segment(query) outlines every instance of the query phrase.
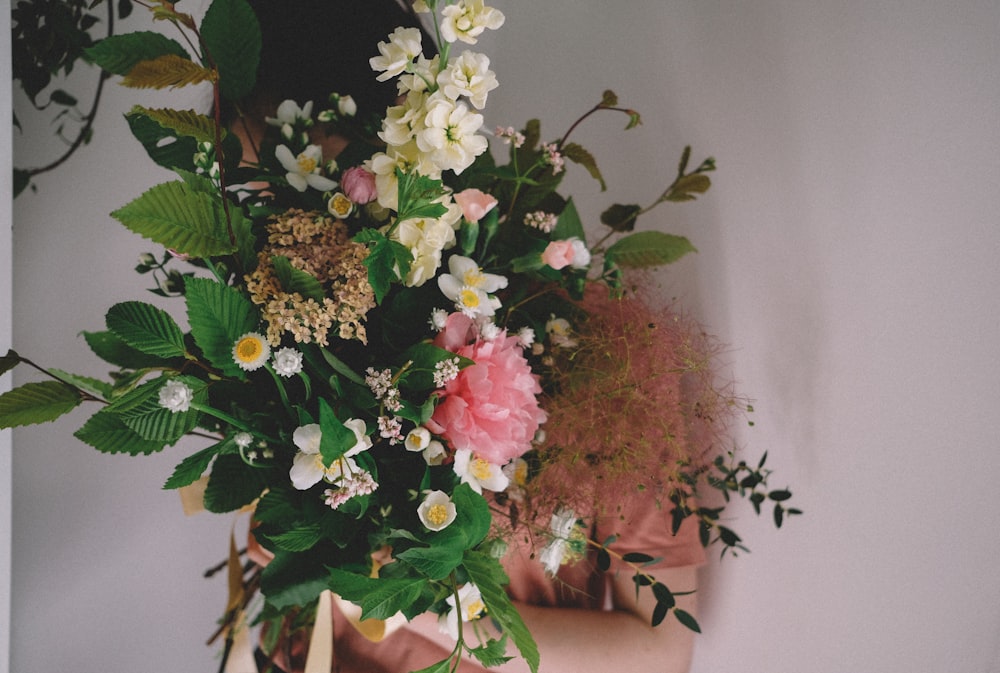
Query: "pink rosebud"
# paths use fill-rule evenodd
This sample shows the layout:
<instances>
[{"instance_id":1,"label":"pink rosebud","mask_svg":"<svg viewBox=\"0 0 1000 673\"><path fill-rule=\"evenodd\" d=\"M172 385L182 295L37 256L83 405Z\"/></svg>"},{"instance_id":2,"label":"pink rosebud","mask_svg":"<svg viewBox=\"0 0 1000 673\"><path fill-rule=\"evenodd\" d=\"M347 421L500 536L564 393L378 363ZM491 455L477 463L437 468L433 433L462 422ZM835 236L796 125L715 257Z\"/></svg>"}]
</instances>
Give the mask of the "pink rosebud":
<instances>
[{"instance_id":1,"label":"pink rosebud","mask_svg":"<svg viewBox=\"0 0 1000 673\"><path fill-rule=\"evenodd\" d=\"M471 222L476 223L497 205L497 199L491 195L485 193L476 188L470 188L454 195L454 200L462 208L464 218Z\"/></svg>"},{"instance_id":2,"label":"pink rosebud","mask_svg":"<svg viewBox=\"0 0 1000 673\"><path fill-rule=\"evenodd\" d=\"M360 167L353 167L346 170L343 174L341 180L343 190L346 196L355 204L366 204L374 200L377 196L377 192L375 182L375 175Z\"/></svg>"},{"instance_id":3,"label":"pink rosebud","mask_svg":"<svg viewBox=\"0 0 1000 673\"><path fill-rule=\"evenodd\" d=\"M571 240L557 240L549 243L543 252L541 257L543 262L555 270L559 270L573 263L576 253L573 244Z\"/></svg>"}]
</instances>

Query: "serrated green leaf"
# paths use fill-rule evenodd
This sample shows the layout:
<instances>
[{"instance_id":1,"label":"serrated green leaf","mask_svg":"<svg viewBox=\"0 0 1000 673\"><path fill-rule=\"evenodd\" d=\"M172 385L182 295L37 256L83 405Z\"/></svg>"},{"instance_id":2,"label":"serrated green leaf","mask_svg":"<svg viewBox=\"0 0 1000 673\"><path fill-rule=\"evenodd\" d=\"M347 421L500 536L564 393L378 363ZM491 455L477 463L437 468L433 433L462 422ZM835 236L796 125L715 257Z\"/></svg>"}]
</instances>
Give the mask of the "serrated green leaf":
<instances>
[{"instance_id":1,"label":"serrated green leaf","mask_svg":"<svg viewBox=\"0 0 1000 673\"><path fill-rule=\"evenodd\" d=\"M386 619L403 610L418 598L427 581L423 579L385 579L371 578L330 567L328 588L344 598L362 607L362 619Z\"/></svg>"},{"instance_id":2,"label":"serrated green leaf","mask_svg":"<svg viewBox=\"0 0 1000 673\"><path fill-rule=\"evenodd\" d=\"M189 456L176 466L173 473L164 484L163 489L168 490L181 488L195 482L202 476L214 457L218 454L221 444L217 444L201 450Z\"/></svg>"},{"instance_id":3,"label":"serrated green leaf","mask_svg":"<svg viewBox=\"0 0 1000 673\"><path fill-rule=\"evenodd\" d=\"M164 367L169 363L166 359L146 354L128 345L112 332L108 331L100 332L82 332L87 344L96 355L103 360L120 368L136 370L149 368Z\"/></svg>"},{"instance_id":4,"label":"serrated green leaf","mask_svg":"<svg viewBox=\"0 0 1000 673\"><path fill-rule=\"evenodd\" d=\"M621 268L647 268L671 263L696 250L687 238L655 231L643 231L624 237L608 248L605 254L605 259Z\"/></svg>"},{"instance_id":5,"label":"serrated green leaf","mask_svg":"<svg viewBox=\"0 0 1000 673\"><path fill-rule=\"evenodd\" d=\"M186 355L183 334L171 316L161 309L146 303L135 301L130 301L113 305L106 315L107 328L127 344L147 354L162 357L180 357Z\"/></svg>"},{"instance_id":6,"label":"serrated green leaf","mask_svg":"<svg viewBox=\"0 0 1000 673\"><path fill-rule=\"evenodd\" d=\"M78 439L104 453L126 453L132 455L148 455L161 450L166 446L166 442L145 439L126 425L118 415L106 409L96 413L78 430L74 434Z\"/></svg>"},{"instance_id":7,"label":"serrated green leaf","mask_svg":"<svg viewBox=\"0 0 1000 673\"><path fill-rule=\"evenodd\" d=\"M476 648L468 648L468 652L474 657L486 668L493 668L501 665L514 658L506 655L506 650L507 636L503 635L499 640L488 640L486 644Z\"/></svg>"},{"instance_id":8,"label":"serrated green leaf","mask_svg":"<svg viewBox=\"0 0 1000 673\"><path fill-rule=\"evenodd\" d=\"M642 209L639 205L631 204L632 205L614 204L602 213L600 217L601 222L613 230L619 232L628 232L633 230L635 225L636 219Z\"/></svg>"},{"instance_id":9,"label":"serrated green leaf","mask_svg":"<svg viewBox=\"0 0 1000 673\"><path fill-rule=\"evenodd\" d=\"M54 374L57 378L74 386L83 391L96 397L107 400L111 394L112 390L112 385L104 381L90 377L82 376L74 374L58 369L50 369L50 373Z\"/></svg>"},{"instance_id":10,"label":"serrated green leaf","mask_svg":"<svg viewBox=\"0 0 1000 673\"><path fill-rule=\"evenodd\" d=\"M167 381L167 376L146 383L135 390L115 400L107 409L118 414L124 424L133 430L142 438L168 444L172 444L196 427L200 414L194 409L182 412L174 412L161 406L158 396L160 389ZM189 376L182 376L174 379L184 383L192 388L195 402L203 403L207 395L203 382Z\"/></svg>"},{"instance_id":11,"label":"serrated green leaf","mask_svg":"<svg viewBox=\"0 0 1000 673\"><path fill-rule=\"evenodd\" d=\"M174 181L155 186L136 199L110 214L128 229L177 252L199 258L227 255L235 251L236 247L230 240L225 222L225 215L220 197L193 189L182 181Z\"/></svg>"},{"instance_id":12,"label":"serrated green leaf","mask_svg":"<svg viewBox=\"0 0 1000 673\"><path fill-rule=\"evenodd\" d=\"M82 399L79 393L71 387L56 381L45 381L24 384L7 392L0 396L0 429L49 422L69 412L81 403Z\"/></svg>"},{"instance_id":13,"label":"serrated green leaf","mask_svg":"<svg viewBox=\"0 0 1000 673\"><path fill-rule=\"evenodd\" d=\"M601 187L601 191L606 191L607 186L597 165L596 160L590 152L577 143L569 143L560 148L561 153L567 158L584 167L594 179L598 181Z\"/></svg>"},{"instance_id":14,"label":"serrated green leaf","mask_svg":"<svg viewBox=\"0 0 1000 673\"><path fill-rule=\"evenodd\" d=\"M274 558L262 571L261 582L261 589L269 604L279 610L295 606L305 606L315 601L321 592L327 588L327 574L325 569L303 554L278 550Z\"/></svg>"},{"instance_id":15,"label":"serrated green leaf","mask_svg":"<svg viewBox=\"0 0 1000 673\"><path fill-rule=\"evenodd\" d=\"M586 240L584 229L578 212L572 199L569 199L559 217L555 228L552 233L552 240L562 240L576 237L582 241Z\"/></svg>"},{"instance_id":16,"label":"serrated green leaf","mask_svg":"<svg viewBox=\"0 0 1000 673\"><path fill-rule=\"evenodd\" d=\"M172 135L190 137L199 142L214 142L215 136L215 126L213 118L198 113L193 110L157 109L146 108L141 106L134 106L128 115L144 115L172 133Z\"/></svg>"},{"instance_id":17,"label":"serrated green leaf","mask_svg":"<svg viewBox=\"0 0 1000 673\"><path fill-rule=\"evenodd\" d=\"M130 113L125 115L131 132L136 139L140 141L150 158L158 165L172 170L177 168L190 170L194 168L193 158L197 150L197 141L192 137L179 137L172 131L163 127L158 123L144 114Z\"/></svg>"},{"instance_id":18,"label":"serrated green leaf","mask_svg":"<svg viewBox=\"0 0 1000 673\"><path fill-rule=\"evenodd\" d=\"M298 293L304 298L314 300L321 304L326 296L319 280L307 272L293 267L289 259L283 256L273 256L271 260L276 276L283 290L289 293Z\"/></svg>"},{"instance_id":19,"label":"serrated green leaf","mask_svg":"<svg viewBox=\"0 0 1000 673\"><path fill-rule=\"evenodd\" d=\"M256 80L261 48L261 31L256 15L245 0L213 0L208 9L201 24L201 33L209 55L219 71L219 83L221 95L228 100L237 100L250 92Z\"/></svg>"},{"instance_id":20,"label":"serrated green leaf","mask_svg":"<svg viewBox=\"0 0 1000 673\"><path fill-rule=\"evenodd\" d=\"M450 657L427 667L410 673L449 673L452 669L452 661Z\"/></svg>"},{"instance_id":21,"label":"serrated green leaf","mask_svg":"<svg viewBox=\"0 0 1000 673\"><path fill-rule=\"evenodd\" d=\"M204 496L205 507L209 511L217 513L231 512L249 504L259 497L264 488L263 483L256 468L249 466L236 454L224 454L217 457L213 465Z\"/></svg>"},{"instance_id":22,"label":"serrated green leaf","mask_svg":"<svg viewBox=\"0 0 1000 673\"><path fill-rule=\"evenodd\" d=\"M479 589L489 615L499 624L503 632L510 637L533 673L537 673L539 662L539 655L536 643L503 587L509 580L498 561L487 555L470 550L465 556L463 564L469 576L470 581Z\"/></svg>"},{"instance_id":23,"label":"serrated green leaf","mask_svg":"<svg viewBox=\"0 0 1000 673\"><path fill-rule=\"evenodd\" d=\"M151 60L163 55L170 54L187 59L188 54L182 45L160 33L149 31L138 31L108 37L84 50L88 57L101 68L116 75L125 75L140 61Z\"/></svg>"},{"instance_id":24,"label":"serrated green leaf","mask_svg":"<svg viewBox=\"0 0 1000 673\"><path fill-rule=\"evenodd\" d=\"M291 552L301 552L309 550L317 544L322 538L322 532L321 527L317 524L294 528L275 535L268 535L267 538L279 548Z\"/></svg>"},{"instance_id":25,"label":"serrated green leaf","mask_svg":"<svg viewBox=\"0 0 1000 673\"><path fill-rule=\"evenodd\" d=\"M233 358L233 346L241 336L256 329L259 322L258 312L254 305L235 288L205 278L189 278L184 286L188 320L192 335L207 360L226 375L241 378L246 375Z\"/></svg>"},{"instance_id":26,"label":"serrated green leaf","mask_svg":"<svg viewBox=\"0 0 1000 673\"><path fill-rule=\"evenodd\" d=\"M215 76L214 72L195 63L185 56L183 57L173 54L165 54L150 60L140 61L134 65L122 79L121 84L126 87L143 89L150 88L154 89L177 88L213 80Z\"/></svg>"},{"instance_id":27,"label":"serrated green leaf","mask_svg":"<svg viewBox=\"0 0 1000 673\"><path fill-rule=\"evenodd\" d=\"M456 547L446 547L433 546L431 547L413 547L397 554L395 557L411 566L431 580L443 580L463 561L463 549Z\"/></svg>"}]
</instances>

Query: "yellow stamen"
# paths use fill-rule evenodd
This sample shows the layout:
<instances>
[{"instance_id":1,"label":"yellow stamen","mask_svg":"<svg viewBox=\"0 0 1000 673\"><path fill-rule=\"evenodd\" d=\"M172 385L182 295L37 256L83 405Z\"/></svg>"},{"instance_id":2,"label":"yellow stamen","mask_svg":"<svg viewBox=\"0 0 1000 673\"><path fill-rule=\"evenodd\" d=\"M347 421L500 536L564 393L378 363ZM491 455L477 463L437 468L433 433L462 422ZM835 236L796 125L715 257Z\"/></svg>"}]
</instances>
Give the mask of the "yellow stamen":
<instances>
[{"instance_id":1,"label":"yellow stamen","mask_svg":"<svg viewBox=\"0 0 1000 673\"><path fill-rule=\"evenodd\" d=\"M471 471L475 478L481 481L483 481L490 478L492 474L492 466L486 461L480 458L476 458L472 460Z\"/></svg>"},{"instance_id":2,"label":"yellow stamen","mask_svg":"<svg viewBox=\"0 0 1000 673\"><path fill-rule=\"evenodd\" d=\"M300 172L305 173L312 173L317 167L317 161L314 159L304 154L300 154L297 158L297 162Z\"/></svg>"},{"instance_id":3,"label":"yellow stamen","mask_svg":"<svg viewBox=\"0 0 1000 673\"><path fill-rule=\"evenodd\" d=\"M448 517L448 512L446 507L441 504L433 504L427 511L426 517L429 522L435 526L439 526L445 523Z\"/></svg>"},{"instance_id":4,"label":"yellow stamen","mask_svg":"<svg viewBox=\"0 0 1000 673\"><path fill-rule=\"evenodd\" d=\"M461 305L468 308L477 308L480 302L478 293L471 289L463 289L461 292L459 297Z\"/></svg>"},{"instance_id":5,"label":"yellow stamen","mask_svg":"<svg viewBox=\"0 0 1000 673\"><path fill-rule=\"evenodd\" d=\"M263 344L259 338L254 336L248 336L239 340L235 349L237 357L243 362L248 363L252 362L261 356L263 349Z\"/></svg>"}]
</instances>

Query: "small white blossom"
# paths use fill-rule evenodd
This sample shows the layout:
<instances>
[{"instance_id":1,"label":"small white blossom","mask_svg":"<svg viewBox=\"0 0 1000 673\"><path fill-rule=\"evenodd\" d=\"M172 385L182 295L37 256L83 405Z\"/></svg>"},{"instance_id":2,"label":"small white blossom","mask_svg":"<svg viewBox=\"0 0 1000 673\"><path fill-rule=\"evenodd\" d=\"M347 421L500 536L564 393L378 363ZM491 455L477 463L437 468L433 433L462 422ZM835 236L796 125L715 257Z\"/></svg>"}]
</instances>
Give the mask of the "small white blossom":
<instances>
[{"instance_id":1,"label":"small white blossom","mask_svg":"<svg viewBox=\"0 0 1000 673\"><path fill-rule=\"evenodd\" d=\"M492 341L500 337L504 334L504 331L492 321L488 321L481 324L479 328L481 338L486 341Z\"/></svg>"},{"instance_id":2,"label":"small white blossom","mask_svg":"<svg viewBox=\"0 0 1000 673\"><path fill-rule=\"evenodd\" d=\"M232 352L234 361L240 368L246 371L255 371L265 364L271 353L271 348L263 335L255 332L243 334L234 344Z\"/></svg>"},{"instance_id":3,"label":"small white blossom","mask_svg":"<svg viewBox=\"0 0 1000 673\"><path fill-rule=\"evenodd\" d=\"M233 440L240 449L244 449L248 448L251 444L253 439L251 433L243 432L239 432L234 435Z\"/></svg>"},{"instance_id":4,"label":"small white blossom","mask_svg":"<svg viewBox=\"0 0 1000 673\"><path fill-rule=\"evenodd\" d=\"M434 330L439 332L444 329L449 313L442 309L433 309L428 321L430 325Z\"/></svg>"},{"instance_id":5,"label":"small white blossom","mask_svg":"<svg viewBox=\"0 0 1000 673\"><path fill-rule=\"evenodd\" d=\"M173 413L183 412L187 412L194 397L193 390L186 384L181 381L175 380L168 380L160 389L158 393L158 399L160 406L167 409Z\"/></svg>"},{"instance_id":6,"label":"small white blossom","mask_svg":"<svg viewBox=\"0 0 1000 673\"><path fill-rule=\"evenodd\" d=\"M578 342L570 336L571 332L570 322L563 318L557 318L553 315L546 323L545 328L551 343L557 347L572 348L576 346Z\"/></svg>"},{"instance_id":7,"label":"small white blossom","mask_svg":"<svg viewBox=\"0 0 1000 673\"><path fill-rule=\"evenodd\" d=\"M497 492L501 492L507 488L509 481L508 477L503 473L501 466L490 463L478 456L474 456L471 450L463 449L456 451L454 462L454 471L463 483L467 483L475 491L481 494L483 489Z\"/></svg>"},{"instance_id":8,"label":"small white blossom","mask_svg":"<svg viewBox=\"0 0 1000 673\"><path fill-rule=\"evenodd\" d=\"M588 268L591 260L591 253L585 242L577 237L573 237L568 240L571 242L574 254L570 267L578 269L584 269Z\"/></svg>"},{"instance_id":9,"label":"small white blossom","mask_svg":"<svg viewBox=\"0 0 1000 673\"><path fill-rule=\"evenodd\" d=\"M300 122L304 122L308 124L311 120L313 101L308 101L300 108L294 100L284 100L278 107L276 113L276 117L265 117L265 122L270 125L280 128L286 125L293 126Z\"/></svg>"},{"instance_id":10,"label":"small white blossom","mask_svg":"<svg viewBox=\"0 0 1000 673\"><path fill-rule=\"evenodd\" d=\"M275 151L275 156L287 172L285 177L289 184L299 192L303 192L309 187L322 191L328 191L333 189L337 186L336 182L321 175L323 159L321 146L315 145L309 145L296 157L286 145L279 145Z\"/></svg>"},{"instance_id":11,"label":"small white blossom","mask_svg":"<svg viewBox=\"0 0 1000 673\"><path fill-rule=\"evenodd\" d=\"M445 599L450 609L439 617L439 629L442 633L446 633L457 641L458 635L458 627L459 621L465 622L477 620L486 615L486 606L482 599L481 592L475 585L468 583L459 588L457 602L454 593Z\"/></svg>"},{"instance_id":12,"label":"small white blossom","mask_svg":"<svg viewBox=\"0 0 1000 673\"><path fill-rule=\"evenodd\" d=\"M449 273L438 276L438 285L444 295L455 303L456 308L467 315L474 318L493 316L501 304L491 293L506 287L508 282L504 276L484 273L475 260L458 255L452 255L449 259Z\"/></svg>"},{"instance_id":13,"label":"small white blossom","mask_svg":"<svg viewBox=\"0 0 1000 673\"><path fill-rule=\"evenodd\" d=\"M558 219L556 215L551 213L547 213L543 211L535 211L525 215L524 225L540 230L544 233L551 233L554 229L557 223Z\"/></svg>"},{"instance_id":14,"label":"small white blossom","mask_svg":"<svg viewBox=\"0 0 1000 673\"><path fill-rule=\"evenodd\" d=\"M352 117L356 115L357 111L357 106L355 100L349 95L343 95L337 97L337 109L340 114L346 117Z\"/></svg>"},{"instance_id":15,"label":"small white blossom","mask_svg":"<svg viewBox=\"0 0 1000 673\"><path fill-rule=\"evenodd\" d=\"M303 359L302 353L290 347L279 349L274 355L273 360L273 366L275 371L278 375L288 378L302 371Z\"/></svg>"},{"instance_id":16,"label":"small white blossom","mask_svg":"<svg viewBox=\"0 0 1000 673\"><path fill-rule=\"evenodd\" d=\"M525 326L519 329L517 333L518 343L524 348L531 347L535 340L535 331L530 327Z\"/></svg>"},{"instance_id":17,"label":"small white blossom","mask_svg":"<svg viewBox=\"0 0 1000 673\"><path fill-rule=\"evenodd\" d=\"M435 370L433 376L434 383L437 388L443 388L449 382L457 378L460 371L459 364L460 361L458 357L448 359L435 363Z\"/></svg>"},{"instance_id":18,"label":"small white blossom","mask_svg":"<svg viewBox=\"0 0 1000 673\"><path fill-rule=\"evenodd\" d=\"M419 506L417 512L421 523L430 530L436 532L444 529L454 521L457 515L456 507L447 493L439 490L429 491Z\"/></svg>"},{"instance_id":19,"label":"small white blossom","mask_svg":"<svg viewBox=\"0 0 1000 673\"><path fill-rule=\"evenodd\" d=\"M574 555L573 544L574 532L577 526L577 518L573 509L561 508L552 515L550 522L550 531L551 539L540 552L539 559L548 574L554 576L558 571L560 566L572 559Z\"/></svg>"},{"instance_id":20,"label":"small white blossom","mask_svg":"<svg viewBox=\"0 0 1000 673\"><path fill-rule=\"evenodd\" d=\"M361 469L356 470L343 476L338 482L338 489L326 489L323 494L325 504L335 510L352 498L361 495L367 495L377 490L378 484L369 472Z\"/></svg>"}]
</instances>

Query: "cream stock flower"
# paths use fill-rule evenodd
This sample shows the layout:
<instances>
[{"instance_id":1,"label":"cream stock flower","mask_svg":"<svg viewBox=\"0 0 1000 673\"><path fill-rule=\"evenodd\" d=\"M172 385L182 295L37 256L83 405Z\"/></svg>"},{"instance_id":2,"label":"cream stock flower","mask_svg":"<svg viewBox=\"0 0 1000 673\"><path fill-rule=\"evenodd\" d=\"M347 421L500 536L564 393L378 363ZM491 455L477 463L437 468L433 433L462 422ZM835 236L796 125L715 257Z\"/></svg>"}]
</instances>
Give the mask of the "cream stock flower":
<instances>
[{"instance_id":1,"label":"cream stock flower","mask_svg":"<svg viewBox=\"0 0 1000 673\"><path fill-rule=\"evenodd\" d=\"M427 112L423 120L424 128L416 132L417 147L441 170L451 170L458 174L473 163L477 157L487 149L488 143L485 137L477 134L483 123L483 116L472 111L463 103L457 103L438 92L430 96L425 104Z\"/></svg>"},{"instance_id":2,"label":"cream stock flower","mask_svg":"<svg viewBox=\"0 0 1000 673\"><path fill-rule=\"evenodd\" d=\"M497 29L502 26L505 20L503 13L494 8L485 6L483 0L460 0L456 3L448 6L442 10L441 35L446 42L452 43L459 40L468 44L475 44L479 35L487 29Z\"/></svg>"},{"instance_id":3,"label":"cream stock flower","mask_svg":"<svg viewBox=\"0 0 1000 673\"><path fill-rule=\"evenodd\" d=\"M498 86L495 74L489 69L490 61L487 55L466 51L453 61L442 71L437 76L437 82L445 96L453 100L465 95L476 109L483 109L487 99L487 94Z\"/></svg>"},{"instance_id":4,"label":"cream stock flower","mask_svg":"<svg viewBox=\"0 0 1000 673\"><path fill-rule=\"evenodd\" d=\"M439 218L413 218L399 223L393 233L392 237L410 249L413 256L410 269L404 281L407 286L413 287L420 286L435 275L441 263L442 251L455 245L456 240L455 231L460 224L462 213L461 208L448 197L440 200L447 209L446 213Z\"/></svg>"},{"instance_id":5,"label":"cream stock flower","mask_svg":"<svg viewBox=\"0 0 1000 673\"><path fill-rule=\"evenodd\" d=\"M406 71L412 62L422 51L420 30L416 28L409 28L397 27L389 37L389 42L378 42L379 56L370 58L369 63L374 71L382 73L375 78L379 81L386 81Z\"/></svg>"}]
</instances>

